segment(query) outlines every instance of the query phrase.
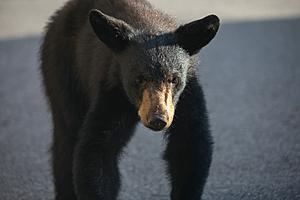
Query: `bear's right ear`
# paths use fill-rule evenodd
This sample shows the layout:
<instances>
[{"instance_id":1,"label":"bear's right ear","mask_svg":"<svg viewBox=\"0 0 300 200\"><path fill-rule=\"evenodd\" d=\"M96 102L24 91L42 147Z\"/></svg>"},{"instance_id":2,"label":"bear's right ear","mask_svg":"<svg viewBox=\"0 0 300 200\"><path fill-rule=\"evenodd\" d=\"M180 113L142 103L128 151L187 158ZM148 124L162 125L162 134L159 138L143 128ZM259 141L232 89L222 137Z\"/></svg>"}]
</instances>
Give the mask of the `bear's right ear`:
<instances>
[{"instance_id":1,"label":"bear's right ear","mask_svg":"<svg viewBox=\"0 0 300 200\"><path fill-rule=\"evenodd\" d=\"M125 22L123 21L107 15L96 9L92 9L89 13L89 20L92 27L94 31L98 38L112 50L117 53L125 49L128 44L130 40L130 38L133 34L133 28Z\"/></svg>"}]
</instances>

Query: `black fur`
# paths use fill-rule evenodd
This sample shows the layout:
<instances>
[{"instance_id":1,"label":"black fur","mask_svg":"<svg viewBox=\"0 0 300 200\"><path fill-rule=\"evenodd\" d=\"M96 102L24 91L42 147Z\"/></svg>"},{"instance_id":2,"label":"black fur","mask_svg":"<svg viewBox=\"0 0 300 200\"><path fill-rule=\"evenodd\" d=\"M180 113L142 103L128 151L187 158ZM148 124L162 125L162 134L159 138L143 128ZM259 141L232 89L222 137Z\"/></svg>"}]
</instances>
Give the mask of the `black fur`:
<instances>
[{"instance_id":1,"label":"black fur","mask_svg":"<svg viewBox=\"0 0 300 200\"><path fill-rule=\"evenodd\" d=\"M218 30L219 26L219 18L214 15L210 15L204 18L190 23L180 27L176 30L176 34L178 39L178 43L191 55L198 53L199 51L202 47L207 45L215 36Z\"/></svg>"},{"instance_id":2,"label":"black fur","mask_svg":"<svg viewBox=\"0 0 300 200\"><path fill-rule=\"evenodd\" d=\"M132 104L128 102L122 91L116 90L112 90L99 96L95 105L92 106L87 115L83 126L79 136L79 140L75 148L74 161L74 166L75 186L78 199L90 200L103 199L111 200L116 199L120 185L120 180L118 166L118 162L119 156L123 148L131 137L138 119L136 112Z\"/></svg>"},{"instance_id":3,"label":"black fur","mask_svg":"<svg viewBox=\"0 0 300 200\"><path fill-rule=\"evenodd\" d=\"M174 122L167 132L168 145L163 158L168 162L168 169L172 186L171 197L172 200L181 200L185 199L190 200L199 200L202 194L205 183L207 178L212 157L212 146L213 142L210 134L208 118L205 103L203 92L196 78L192 77L187 84L181 96L177 106Z\"/></svg>"},{"instance_id":4,"label":"black fur","mask_svg":"<svg viewBox=\"0 0 300 200\"><path fill-rule=\"evenodd\" d=\"M102 41L110 48L115 52L119 52L123 50L128 45L130 37L133 33L133 29L125 23L124 23L120 20L118 20L106 15L95 9L96 10L91 10L89 14L89 19L92 26L96 34L99 38Z\"/></svg>"},{"instance_id":5,"label":"black fur","mask_svg":"<svg viewBox=\"0 0 300 200\"><path fill-rule=\"evenodd\" d=\"M212 154L212 141L209 130L208 120L203 93L196 77L195 57L191 57L210 41L215 36L220 22L216 16L210 16L183 26L178 27L173 19L157 10L144 0L72 0L54 15L47 28L45 37L41 49L41 70L46 94L48 98L53 120L53 134L52 163L56 196L55 200L116 200L120 185L118 165L119 156L123 148L130 139L139 120L138 112L143 91L150 84L153 90L158 89L159 84L167 82L171 78L177 80L176 84L172 85L172 99L176 109L172 126L165 132L168 143L164 158L168 163L168 168L172 189L171 200L200 200L208 173Z\"/></svg>"}]
</instances>

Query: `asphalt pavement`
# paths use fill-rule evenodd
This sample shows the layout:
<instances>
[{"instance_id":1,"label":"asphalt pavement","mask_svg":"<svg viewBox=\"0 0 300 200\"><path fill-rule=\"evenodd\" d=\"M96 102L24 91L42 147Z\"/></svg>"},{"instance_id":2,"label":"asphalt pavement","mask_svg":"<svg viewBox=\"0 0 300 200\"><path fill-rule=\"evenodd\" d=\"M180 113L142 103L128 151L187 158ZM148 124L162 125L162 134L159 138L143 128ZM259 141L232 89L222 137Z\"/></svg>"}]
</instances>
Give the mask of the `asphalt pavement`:
<instances>
[{"instance_id":1,"label":"asphalt pavement","mask_svg":"<svg viewBox=\"0 0 300 200\"><path fill-rule=\"evenodd\" d=\"M215 148L210 175L205 189L204 200L295 200L300 199L300 63L299 55L300 49L300 18L261 20L231 23L223 23L217 36L211 44L200 53L200 65L199 74L206 95L211 121L212 131L215 141ZM0 200L48 200L53 199L53 189L49 161L49 152L51 141L51 129L50 118L42 92L38 68L38 52L41 35L0 40ZM164 164L160 158L165 145L162 135L147 130L140 126L126 150L121 163L121 171L123 179L122 190L120 196L120 200L168 200L169 189L167 178L164 174Z\"/></svg>"}]
</instances>

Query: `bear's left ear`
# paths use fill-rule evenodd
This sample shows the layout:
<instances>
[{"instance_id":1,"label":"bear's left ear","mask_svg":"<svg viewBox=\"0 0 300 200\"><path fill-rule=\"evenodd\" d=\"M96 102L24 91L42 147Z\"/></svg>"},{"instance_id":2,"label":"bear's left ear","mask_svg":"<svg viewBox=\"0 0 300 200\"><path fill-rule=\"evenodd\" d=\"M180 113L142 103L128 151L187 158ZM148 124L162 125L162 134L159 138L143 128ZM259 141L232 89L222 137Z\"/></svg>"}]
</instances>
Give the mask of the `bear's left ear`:
<instances>
[{"instance_id":1,"label":"bear's left ear","mask_svg":"<svg viewBox=\"0 0 300 200\"><path fill-rule=\"evenodd\" d=\"M113 51L117 53L121 51L126 48L129 43L130 39L130 36L134 33L133 29L130 25L123 21L107 15L96 9L92 9L89 13L89 20L92 27L95 33L101 41Z\"/></svg>"},{"instance_id":2,"label":"bear's left ear","mask_svg":"<svg viewBox=\"0 0 300 200\"><path fill-rule=\"evenodd\" d=\"M215 36L218 30L219 26L219 18L215 15L210 15L203 18L184 25L179 27L175 32L178 44L184 49L191 55L198 53L200 49L208 44Z\"/></svg>"}]
</instances>

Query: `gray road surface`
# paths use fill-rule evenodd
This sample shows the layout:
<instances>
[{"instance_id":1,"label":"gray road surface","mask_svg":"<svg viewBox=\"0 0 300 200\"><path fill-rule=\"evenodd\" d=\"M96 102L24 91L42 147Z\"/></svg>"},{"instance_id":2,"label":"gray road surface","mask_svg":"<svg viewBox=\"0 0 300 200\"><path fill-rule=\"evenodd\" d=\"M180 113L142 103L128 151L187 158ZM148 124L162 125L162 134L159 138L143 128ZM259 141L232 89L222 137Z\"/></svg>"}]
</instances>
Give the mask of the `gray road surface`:
<instances>
[{"instance_id":1,"label":"gray road surface","mask_svg":"<svg viewBox=\"0 0 300 200\"><path fill-rule=\"evenodd\" d=\"M300 47L300 18L281 20L244 22L223 24L217 37L201 54L201 67L199 72L207 98L215 144L213 163L204 196L206 200L295 200L300 199L300 65L299 57ZM0 41L0 200L48 200L53 199L53 188L51 182L48 151L50 147L51 135L50 117L47 111L44 98L41 91L41 84L39 79L37 54L39 46L40 36L34 36ZM139 128L124 155L121 165L123 184L120 199L125 200L167 200L169 189L160 158L164 145L161 135Z\"/></svg>"}]
</instances>

